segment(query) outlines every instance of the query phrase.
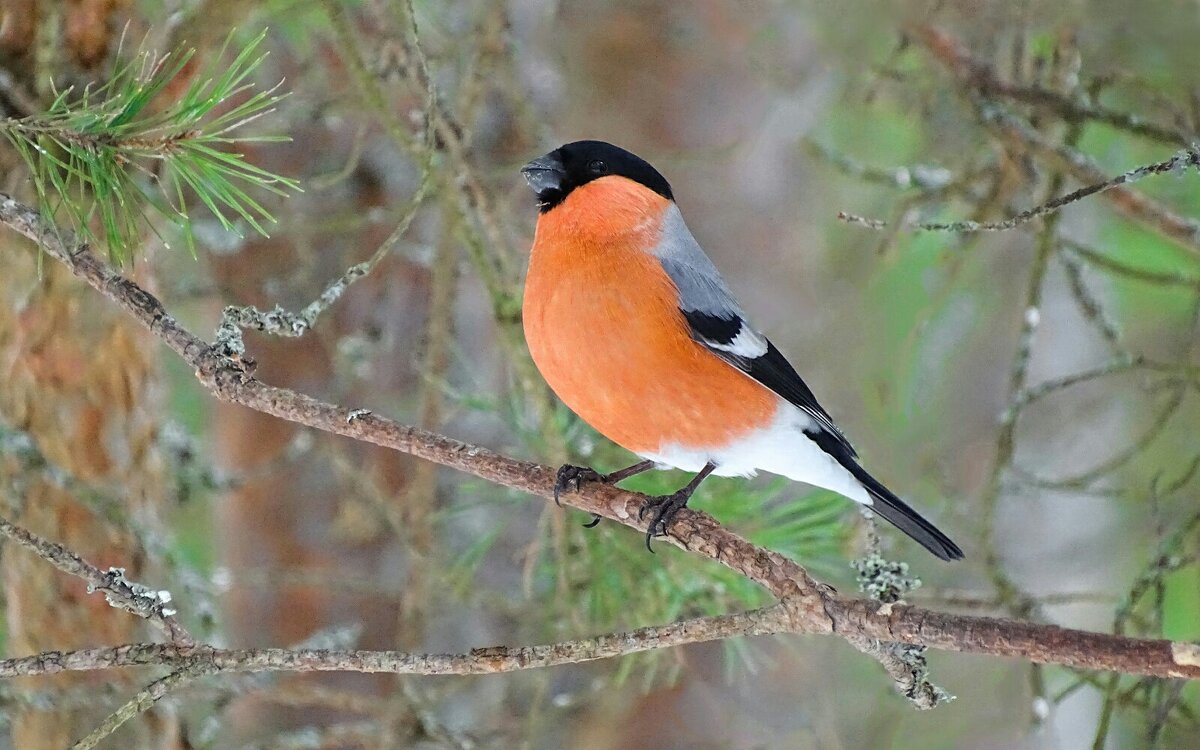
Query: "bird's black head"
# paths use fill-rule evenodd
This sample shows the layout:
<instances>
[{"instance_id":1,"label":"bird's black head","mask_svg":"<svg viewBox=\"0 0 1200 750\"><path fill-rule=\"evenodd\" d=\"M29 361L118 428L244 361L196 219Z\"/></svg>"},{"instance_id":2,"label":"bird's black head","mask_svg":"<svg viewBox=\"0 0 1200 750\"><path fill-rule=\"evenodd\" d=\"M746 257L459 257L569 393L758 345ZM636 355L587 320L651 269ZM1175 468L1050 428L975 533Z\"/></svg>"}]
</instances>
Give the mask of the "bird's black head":
<instances>
[{"instance_id":1,"label":"bird's black head","mask_svg":"<svg viewBox=\"0 0 1200 750\"><path fill-rule=\"evenodd\" d=\"M670 184L653 166L630 152L603 141L585 140L566 144L526 164L521 171L538 199L539 210L544 213L558 205L576 188L602 177L612 175L628 178L669 199L673 198Z\"/></svg>"}]
</instances>

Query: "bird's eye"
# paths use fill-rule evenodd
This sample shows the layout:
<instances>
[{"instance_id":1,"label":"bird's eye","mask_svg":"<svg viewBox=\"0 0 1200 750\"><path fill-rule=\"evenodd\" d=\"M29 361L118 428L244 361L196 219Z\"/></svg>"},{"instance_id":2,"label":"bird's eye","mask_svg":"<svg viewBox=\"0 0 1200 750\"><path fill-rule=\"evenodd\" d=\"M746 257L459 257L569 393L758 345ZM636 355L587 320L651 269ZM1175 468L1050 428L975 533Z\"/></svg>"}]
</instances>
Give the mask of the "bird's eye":
<instances>
[{"instance_id":1,"label":"bird's eye","mask_svg":"<svg viewBox=\"0 0 1200 750\"><path fill-rule=\"evenodd\" d=\"M591 173L599 175L607 173L608 167L606 163L602 160L594 160L589 163L588 168Z\"/></svg>"}]
</instances>

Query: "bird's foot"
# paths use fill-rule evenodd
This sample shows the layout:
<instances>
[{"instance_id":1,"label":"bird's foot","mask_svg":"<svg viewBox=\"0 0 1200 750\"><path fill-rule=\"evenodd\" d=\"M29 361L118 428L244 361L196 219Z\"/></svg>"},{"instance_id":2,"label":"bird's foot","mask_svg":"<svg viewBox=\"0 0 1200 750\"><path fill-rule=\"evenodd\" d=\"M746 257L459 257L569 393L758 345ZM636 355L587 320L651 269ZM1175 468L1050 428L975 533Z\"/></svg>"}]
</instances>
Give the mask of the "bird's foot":
<instances>
[{"instance_id":1,"label":"bird's foot","mask_svg":"<svg viewBox=\"0 0 1200 750\"><path fill-rule=\"evenodd\" d=\"M557 471L553 493L555 504L561 507L560 496L564 491L577 492L584 483L591 481L607 482L607 476L599 473L590 468L564 464ZM593 513L590 521L583 526L586 528L593 528L601 521L601 515Z\"/></svg>"},{"instance_id":2,"label":"bird's foot","mask_svg":"<svg viewBox=\"0 0 1200 750\"><path fill-rule=\"evenodd\" d=\"M647 513L652 514L646 533L646 545L649 552L654 553L651 544L652 538L656 536L666 536L669 527L680 510L686 507L691 495L687 487L672 494L648 498L639 510L639 520L643 519Z\"/></svg>"},{"instance_id":3,"label":"bird's foot","mask_svg":"<svg viewBox=\"0 0 1200 750\"><path fill-rule=\"evenodd\" d=\"M560 495L565 492L578 492L584 483L592 481L605 481L606 477L591 468L565 464L558 469L553 492L556 505L561 506Z\"/></svg>"}]
</instances>

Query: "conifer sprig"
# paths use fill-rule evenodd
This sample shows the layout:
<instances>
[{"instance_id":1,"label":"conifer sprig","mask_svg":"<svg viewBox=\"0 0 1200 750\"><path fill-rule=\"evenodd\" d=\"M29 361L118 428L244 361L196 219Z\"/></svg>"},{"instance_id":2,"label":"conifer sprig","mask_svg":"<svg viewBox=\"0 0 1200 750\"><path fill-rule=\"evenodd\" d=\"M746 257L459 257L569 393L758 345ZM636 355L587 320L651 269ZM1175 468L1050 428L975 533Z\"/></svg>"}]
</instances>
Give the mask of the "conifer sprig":
<instances>
[{"instance_id":1,"label":"conifer sprig","mask_svg":"<svg viewBox=\"0 0 1200 750\"><path fill-rule=\"evenodd\" d=\"M250 77L267 55L259 50L267 32L263 31L246 44L229 62L225 62L233 36L200 73L191 73L194 50L181 50L160 56L144 51L117 65L106 84L77 91L70 88L58 93L44 113L13 119L0 119L0 130L25 161L42 209L59 221L65 216L74 230L92 243L102 240L115 263L128 260L145 227L159 231L151 216L156 214L177 225L190 250L194 252L188 204L189 192L218 219L225 229L240 234L246 226L265 236L264 222L274 221L269 211L248 192L256 188L280 195L300 188L296 181L254 166L235 150L239 144L288 140L283 136L239 134L244 126L270 112L283 97L277 87L256 91Z\"/></svg>"}]
</instances>

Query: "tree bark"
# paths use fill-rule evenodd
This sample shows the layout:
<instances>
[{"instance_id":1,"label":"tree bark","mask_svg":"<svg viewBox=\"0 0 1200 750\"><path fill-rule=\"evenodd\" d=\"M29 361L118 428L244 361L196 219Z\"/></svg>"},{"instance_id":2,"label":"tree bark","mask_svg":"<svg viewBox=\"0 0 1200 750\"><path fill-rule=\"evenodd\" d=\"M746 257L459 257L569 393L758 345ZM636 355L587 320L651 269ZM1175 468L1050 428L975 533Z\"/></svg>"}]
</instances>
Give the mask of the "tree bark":
<instances>
[{"instance_id":1,"label":"tree bark","mask_svg":"<svg viewBox=\"0 0 1200 750\"><path fill-rule=\"evenodd\" d=\"M0 337L0 425L25 433L46 464L0 455L0 498L9 516L25 527L64 544L101 566L127 566L129 578L159 577L145 569L146 552L127 526L101 514L74 491L81 485L116 498L120 514L153 519L165 497L162 464L157 447L157 373L152 340L121 312L97 301L93 293L57 263L38 263L38 259L16 248L7 254L0 289ZM2 570L10 654L95 646L145 637L146 629L138 619L108 606L103 596L89 595L85 584L11 544L3 549ZM86 707L48 711L16 708L11 726L12 746L31 750L66 747L93 729L112 708L97 700ZM160 708L119 730L117 743L128 748L179 748L178 724L168 710ZM63 674L52 679L54 688L120 685L114 699L122 700L137 688L132 675ZM56 469L75 479L65 484L51 477ZM24 242L9 236L0 241L9 246ZM45 680L27 686L45 691Z\"/></svg>"}]
</instances>

